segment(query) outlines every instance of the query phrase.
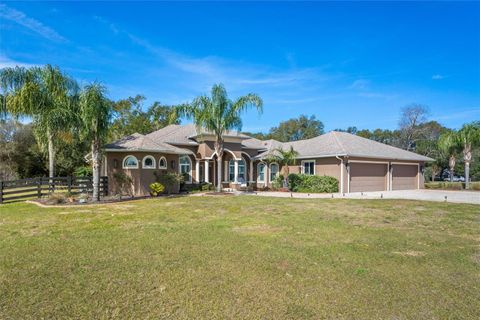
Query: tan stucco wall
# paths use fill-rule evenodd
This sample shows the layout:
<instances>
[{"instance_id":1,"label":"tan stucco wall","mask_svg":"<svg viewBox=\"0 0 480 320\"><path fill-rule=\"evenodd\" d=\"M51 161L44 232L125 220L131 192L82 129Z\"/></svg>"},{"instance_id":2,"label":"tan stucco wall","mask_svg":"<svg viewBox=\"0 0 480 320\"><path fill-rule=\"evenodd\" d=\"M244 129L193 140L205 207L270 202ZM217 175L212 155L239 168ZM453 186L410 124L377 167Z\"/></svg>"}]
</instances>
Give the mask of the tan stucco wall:
<instances>
[{"instance_id":1,"label":"tan stucco wall","mask_svg":"<svg viewBox=\"0 0 480 320\"><path fill-rule=\"evenodd\" d=\"M106 169L109 182L109 194L117 194L119 191L116 185L113 176L115 172L123 172L132 178L134 195L138 196L149 195L149 185L157 180L154 173L157 172L160 174L167 172L179 172L178 166L179 164L179 155L148 152L106 152ZM138 169L123 169L123 160L127 155L132 155L137 158L139 165ZM149 154L154 157L156 161L156 169L148 169L142 168L142 159ZM167 160L167 169L158 169L159 161L163 155ZM189 156L192 162L192 182L196 183L195 179L196 175L195 168L195 160L193 156ZM105 171L105 163L102 172L103 174ZM172 168L172 161L174 161L174 168ZM115 168L115 161L116 160L117 165Z\"/></svg>"}]
</instances>

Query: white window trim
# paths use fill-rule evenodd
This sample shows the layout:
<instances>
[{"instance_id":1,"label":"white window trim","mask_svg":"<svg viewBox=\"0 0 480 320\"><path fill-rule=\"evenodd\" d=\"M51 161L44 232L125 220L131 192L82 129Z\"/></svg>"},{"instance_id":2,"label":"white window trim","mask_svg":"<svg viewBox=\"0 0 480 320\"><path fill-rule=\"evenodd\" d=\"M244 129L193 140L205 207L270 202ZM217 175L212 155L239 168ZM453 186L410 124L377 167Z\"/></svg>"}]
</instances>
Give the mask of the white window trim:
<instances>
[{"instance_id":1,"label":"white window trim","mask_svg":"<svg viewBox=\"0 0 480 320\"><path fill-rule=\"evenodd\" d=\"M167 159L163 156L159 159L159 169L168 169L168 163ZM161 164L162 160L166 161L165 162L165 166L162 167Z\"/></svg>"},{"instance_id":2,"label":"white window trim","mask_svg":"<svg viewBox=\"0 0 480 320\"><path fill-rule=\"evenodd\" d=\"M267 170L264 171L264 178L262 181L260 178L260 171L259 169L260 165L264 165L262 166L267 167L269 166L264 162L259 162L257 165L257 181L260 182L265 182L266 174L267 174Z\"/></svg>"},{"instance_id":3,"label":"white window trim","mask_svg":"<svg viewBox=\"0 0 480 320\"><path fill-rule=\"evenodd\" d=\"M269 165L269 176L270 182L274 182L272 181L279 176L280 171L280 167L278 163L274 162ZM277 167L277 171L274 177L274 178L273 180L271 176L272 174L272 165L276 165Z\"/></svg>"},{"instance_id":4,"label":"white window trim","mask_svg":"<svg viewBox=\"0 0 480 320\"><path fill-rule=\"evenodd\" d=\"M189 175L189 180L187 181L183 181L187 184L191 184L192 182L192 161L190 157L191 156L185 155L181 155L178 160L178 170L179 174L183 174L181 172L181 167L180 158L185 157L188 159L190 168Z\"/></svg>"},{"instance_id":5,"label":"white window trim","mask_svg":"<svg viewBox=\"0 0 480 320\"><path fill-rule=\"evenodd\" d=\"M312 160L302 160L301 163L301 173L304 174L305 174L304 165L305 163L309 163L313 162L314 166L313 167L313 175L316 175L316 160L314 159Z\"/></svg>"},{"instance_id":6,"label":"white window trim","mask_svg":"<svg viewBox=\"0 0 480 320\"><path fill-rule=\"evenodd\" d=\"M138 165L139 161L138 160L135 156L131 155L128 155L124 157L122 161L122 168L125 169L138 169ZM133 157L136 161L137 165L135 166L125 166L125 160L129 157Z\"/></svg>"},{"instance_id":7,"label":"white window trim","mask_svg":"<svg viewBox=\"0 0 480 320\"><path fill-rule=\"evenodd\" d=\"M142 169L156 169L156 162L154 157L150 155L148 155L144 157L142 161ZM151 159L153 163L153 165L151 166L146 166L145 164L145 160L147 159Z\"/></svg>"}]
</instances>

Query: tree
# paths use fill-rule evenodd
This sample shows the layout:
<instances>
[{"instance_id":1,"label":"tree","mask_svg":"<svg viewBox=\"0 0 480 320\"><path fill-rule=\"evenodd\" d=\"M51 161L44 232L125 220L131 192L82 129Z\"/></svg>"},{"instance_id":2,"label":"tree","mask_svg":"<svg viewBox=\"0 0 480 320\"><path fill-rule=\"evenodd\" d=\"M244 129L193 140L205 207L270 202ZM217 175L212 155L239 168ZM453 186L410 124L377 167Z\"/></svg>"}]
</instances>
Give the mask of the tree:
<instances>
[{"instance_id":1,"label":"tree","mask_svg":"<svg viewBox=\"0 0 480 320\"><path fill-rule=\"evenodd\" d=\"M341 129L339 128L334 130L334 131L341 132L345 132L355 135L357 134L358 130L356 126L351 126L346 129Z\"/></svg>"},{"instance_id":2,"label":"tree","mask_svg":"<svg viewBox=\"0 0 480 320\"><path fill-rule=\"evenodd\" d=\"M278 127L274 127L270 129L269 134L270 138L283 142L295 141L300 140L309 139L315 137L324 133L324 124L313 115L309 117L305 115L301 115L300 117L291 119L280 123Z\"/></svg>"},{"instance_id":3,"label":"tree","mask_svg":"<svg viewBox=\"0 0 480 320\"><path fill-rule=\"evenodd\" d=\"M69 129L72 125L74 117L78 87L76 81L61 72L59 68L48 65L43 67L33 67L28 69L19 67L2 69L0 76L0 80L6 96L6 110L13 115L31 117L35 128L35 132L38 140L42 147L46 145L48 149L49 171L49 177L55 176L55 141L61 133Z\"/></svg>"},{"instance_id":4,"label":"tree","mask_svg":"<svg viewBox=\"0 0 480 320\"><path fill-rule=\"evenodd\" d=\"M415 139L417 139L422 130L421 126L426 120L429 112L427 107L423 105L417 104L412 104L405 107L401 110L401 117L399 123L399 129L401 133L401 144L403 148L410 151L414 150L415 146Z\"/></svg>"},{"instance_id":5,"label":"tree","mask_svg":"<svg viewBox=\"0 0 480 320\"><path fill-rule=\"evenodd\" d=\"M289 150L284 150L281 148L274 149L272 153L269 156L267 160L269 162L275 162L277 163L284 168L285 168L284 183L284 187L288 187L289 166L291 165L295 165L296 161L296 159L298 156L298 152L294 150L295 149L291 146Z\"/></svg>"},{"instance_id":6,"label":"tree","mask_svg":"<svg viewBox=\"0 0 480 320\"><path fill-rule=\"evenodd\" d=\"M133 134L134 133L147 134L171 124L180 124L180 117L175 112L175 106L163 105L158 102L154 102L146 111L143 111L143 104L145 97L141 95L138 95L117 101L113 103L113 108L114 112L113 116L114 120L111 126L110 135L110 140L116 140L124 136Z\"/></svg>"},{"instance_id":7,"label":"tree","mask_svg":"<svg viewBox=\"0 0 480 320\"><path fill-rule=\"evenodd\" d=\"M448 155L449 159L448 163L450 170L450 181L453 181L453 177L456 163L456 158L459 151L459 147L458 140L456 131L451 131L445 133L440 136L438 146L441 151Z\"/></svg>"},{"instance_id":8,"label":"tree","mask_svg":"<svg viewBox=\"0 0 480 320\"><path fill-rule=\"evenodd\" d=\"M100 196L99 189L100 176L101 158L101 146L104 144L107 137L112 111L112 107L110 102L106 97L106 88L102 85L96 82L84 87L80 97L80 117L82 121L82 127L81 132L84 139L88 139L91 144L91 150L93 182L93 200L98 201Z\"/></svg>"},{"instance_id":9,"label":"tree","mask_svg":"<svg viewBox=\"0 0 480 320\"><path fill-rule=\"evenodd\" d=\"M222 159L224 151L224 141L223 137L226 131L234 129L241 130L242 124L241 113L254 106L259 112L263 112L263 101L258 95L251 93L240 97L233 101L228 98L226 90L222 84L215 84L211 90L211 97L205 96L199 96L190 104L179 106L177 108L177 114L193 120L199 132L204 129L213 134L215 139L214 146L215 152L217 156L217 190L221 192L222 172Z\"/></svg>"},{"instance_id":10,"label":"tree","mask_svg":"<svg viewBox=\"0 0 480 320\"><path fill-rule=\"evenodd\" d=\"M476 146L480 145L480 125L477 123L469 123L471 124L466 124L460 129L456 135L457 142L461 147L462 149L465 168L465 173L466 189L469 189L470 168L470 164L472 160L472 148Z\"/></svg>"}]
</instances>

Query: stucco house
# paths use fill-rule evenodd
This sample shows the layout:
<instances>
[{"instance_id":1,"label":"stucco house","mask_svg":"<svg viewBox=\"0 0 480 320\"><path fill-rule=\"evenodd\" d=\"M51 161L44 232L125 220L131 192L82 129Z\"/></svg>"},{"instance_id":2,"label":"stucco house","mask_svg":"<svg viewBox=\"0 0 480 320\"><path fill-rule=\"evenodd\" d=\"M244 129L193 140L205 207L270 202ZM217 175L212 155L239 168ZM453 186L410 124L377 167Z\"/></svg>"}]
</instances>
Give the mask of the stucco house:
<instances>
[{"instance_id":1,"label":"stucco house","mask_svg":"<svg viewBox=\"0 0 480 320\"><path fill-rule=\"evenodd\" d=\"M423 174L424 163L433 160L421 155L347 133L333 131L310 139L284 143L274 140L261 141L238 132L233 131L225 133L225 152L222 162L222 187L227 188L238 189L247 185L255 186L260 189L271 186L272 181L284 170L277 163L265 163L266 157L277 148L289 149L291 145L298 153L296 165L290 167L290 173L298 173L333 176L338 179L340 192L380 191L423 188L424 179ZM160 174L167 172L177 172L185 176L185 183L190 184L205 182L216 184L217 164L217 157L214 151L214 136L207 131L198 132L193 124L186 125L171 125L146 135L133 134L105 146L105 158L103 162L103 174L112 179L115 172L123 171L133 179L134 195L146 195L149 191L149 184L155 181L155 173ZM114 183L110 183L110 192L115 192Z\"/></svg>"}]
</instances>

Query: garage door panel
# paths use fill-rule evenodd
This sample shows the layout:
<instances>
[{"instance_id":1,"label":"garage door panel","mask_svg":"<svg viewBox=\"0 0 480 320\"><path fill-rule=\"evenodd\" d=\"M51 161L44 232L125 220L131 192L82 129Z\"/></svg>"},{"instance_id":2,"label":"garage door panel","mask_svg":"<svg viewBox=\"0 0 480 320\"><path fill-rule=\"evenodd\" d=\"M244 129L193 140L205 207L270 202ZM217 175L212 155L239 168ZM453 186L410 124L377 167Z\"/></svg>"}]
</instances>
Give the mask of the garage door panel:
<instances>
[{"instance_id":1,"label":"garage door panel","mask_svg":"<svg viewBox=\"0 0 480 320\"><path fill-rule=\"evenodd\" d=\"M418 165L403 165L393 164L392 167L392 190L406 190L417 189L418 185L418 180L417 176L418 172Z\"/></svg>"},{"instance_id":2,"label":"garage door panel","mask_svg":"<svg viewBox=\"0 0 480 320\"><path fill-rule=\"evenodd\" d=\"M382 191L386 190L386 184L387 164L356 163L350 163L350 192L377 191Z\"/></svg>"}]
</instances>

